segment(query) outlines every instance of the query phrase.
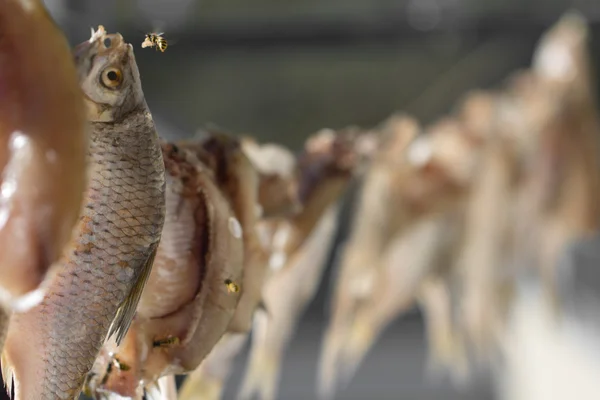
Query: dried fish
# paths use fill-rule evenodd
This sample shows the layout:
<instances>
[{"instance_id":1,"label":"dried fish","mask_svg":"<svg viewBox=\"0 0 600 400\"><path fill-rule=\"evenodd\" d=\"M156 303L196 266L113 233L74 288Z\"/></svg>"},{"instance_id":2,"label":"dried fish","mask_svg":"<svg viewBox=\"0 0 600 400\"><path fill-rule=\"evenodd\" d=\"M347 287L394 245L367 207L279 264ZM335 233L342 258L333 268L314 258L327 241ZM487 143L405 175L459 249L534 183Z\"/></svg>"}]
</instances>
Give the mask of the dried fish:
<instances>
[{"instance_id":1,"label":"dried fish","mask_svg":"<svg viewBox=\"0 0 600 400\"><path fill-rule=\"evenodd\" d=\"M2 370L5 383L14 382L14 398L18 400L41 399L71 399L79 394L86 376L107 335L119 342L127 332L154 260L164 221L164 165L152 117L146 105L132 48L119 34L107 34L101 25L90 39L75 48L75 58L91 124L90 163L90 184L85 194L83 212L76 227L74 240L66 249L61 259L61 269L48 288L47 295L39 305L25 313L13 315L2 357Z\"/></svg>"}]
</instances>

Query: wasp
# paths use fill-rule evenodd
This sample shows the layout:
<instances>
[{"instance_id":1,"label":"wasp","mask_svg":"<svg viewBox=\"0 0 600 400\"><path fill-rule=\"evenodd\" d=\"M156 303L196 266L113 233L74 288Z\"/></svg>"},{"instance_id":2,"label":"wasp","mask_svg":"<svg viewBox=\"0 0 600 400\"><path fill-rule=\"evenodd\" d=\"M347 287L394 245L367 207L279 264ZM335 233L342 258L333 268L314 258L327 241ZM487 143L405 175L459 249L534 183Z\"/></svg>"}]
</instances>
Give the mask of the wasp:
<instances>
[{"instance_id":1,"label":"wasp","mask_svg":"<svg viewBox=\"0 0 600 400\"><path fill-rule=\"evenodd\" d=\"M128 371L130 368L130 366L125 363L120 361L117 357L114 357L113 362L114 364L119 370L124 371Z\"/></svg>"},{"instance_id":2,"label":"wasp","mask_svg":"<svg viewBox=\"0 0 600 400\"><path fill-rule=\"evenodd\" d=\"M229 279L226 279L224 282L227 288L227 291L230 293L238 293L240 289L238 284Z\"/></svg>"},{"instance_id":3,"label":"wasp","mask_svg":"<svg viewBox=\"0 0 600 400\"><path fill-rule=\"evenodd\" d=\"M163 52L167 49L168 43L166 39L162 35L165 33L146 33L145 38L141 46L142 48L151 47L156 47L156 50Z\"/></svg>"},{"instance_id":4,"label":"wasp","mask_svg":"<svg viewBox=\"0 0 600 400\"><path fill-rule=\"evenodd\" d=\"M180 341L179 337L176 337L170 336L168 337L163 339L155 340L153 342L153 347L168 347L174 345L176 345L180 343Z\"/></svg>"}]
</instances>

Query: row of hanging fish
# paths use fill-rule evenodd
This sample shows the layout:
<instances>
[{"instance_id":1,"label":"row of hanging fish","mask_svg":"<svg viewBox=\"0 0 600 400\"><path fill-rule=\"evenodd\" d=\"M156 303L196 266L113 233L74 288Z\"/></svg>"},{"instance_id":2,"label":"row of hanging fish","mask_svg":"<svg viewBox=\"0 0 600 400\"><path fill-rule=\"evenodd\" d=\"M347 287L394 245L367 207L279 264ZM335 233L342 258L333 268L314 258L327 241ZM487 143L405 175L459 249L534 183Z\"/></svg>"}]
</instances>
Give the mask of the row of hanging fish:
<instances>
[{"instance_id":1,"label":"row of hanging fish","mask_svg":"<svg viewBox=\"0 0 600 400\"><path fill-rule=\"evenodd\" d=\"M540 300L558 321L563 315L558 263L567 245L596 231L600 217L598 136L600 132L586 46L588 35L585 22L575 14L566 15L540 42L531 68L512 77L502 90L469 94L455 113L426 128L408 115L397 114L375 129L323 130L309 137L299 155L281 146L213 130L203 131L191 139L170 143L160 139L145 99L133 49L120 34L108 34L102 25L70 53L65 40L38 0L7 0L0 5L0 24L7 39L0 42L0 80L7 84L0 110L2 181L0 189L0 290L2 354L1 367L6 388L15 400L74 399L82 393L93 398L220 399L238 354L252 331L251 353L239 398L276 399L282 359L300 318L321 281L338 224L341 200L354 180L362 180L347 242L339 245L339 268L332 294L331 317L324 337L317 390L321 398L332 398L338 386L350 382L366 353L389 323L417 304L422 308L426 322L432 368L445 367L458 379L466 379L474 362L495 361L497 352L513 358L514 342L528 338L511 312L523 308L519 287L524 275L533 275L541 288ZM189 375L178 392L174 375ZM516 367L511 368L513 383L522 379ZM521 398L507 389L506 399Z\"/></svg>"},{"instance_id":2,"label":"row of hanging fish","mask_svg":"<svg viewBox=\"0 0 600 400\"><path fill-rule=\"evenodd\" d=\"M464 383L474 364L483 362L512 377L502 394L507 399L565 399L565 391L553 391L548 379L527 379L530 374L558 364L560 346L586 352L574 335L558 339L551 323L565 324L564 304L571 299L558 291L570 267L560 263L570 245L595 233L600 225L600 185L599 123L587 47L589 37L585 22L577 14L568 14L540 40L531 69L515 73L499 91L470 93L454 114L424 129L408 116L396 116L383 127L391 143L375 156L367 175L355 217L355 226L343 254L332 303L332 313L324 338L319 371L319 393L322 398L332 398L337 388L350 382L365 354L388 324L416 304L424 311L432 372L445 366L455 379ZM563 356L560 362L571 361L572 374L598 378L600 366ZM535 343L534 331L549 347L546 356L539 345L539 357L530 359L529 368L516 368L530 354L522 343ZM590 379L577 388L566 384L577 397L596 398L600 393ZM538 284L537 294L523 298L522 283L531 279ZM542 321L530 330L522 315ZM553 374L539 373L547 378Z\"/></svg>"}]
</instances>

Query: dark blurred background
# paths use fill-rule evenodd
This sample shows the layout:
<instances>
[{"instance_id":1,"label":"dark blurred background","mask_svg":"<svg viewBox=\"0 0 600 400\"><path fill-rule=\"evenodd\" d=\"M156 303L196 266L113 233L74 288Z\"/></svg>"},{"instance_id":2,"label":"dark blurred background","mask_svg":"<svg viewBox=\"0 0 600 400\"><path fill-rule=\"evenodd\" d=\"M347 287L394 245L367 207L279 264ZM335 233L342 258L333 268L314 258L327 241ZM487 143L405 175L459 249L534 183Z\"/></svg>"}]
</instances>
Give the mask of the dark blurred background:
<instances>
[{"instance_id":1,"label":"dark blurred background","mask_svg":"<svg viewBox=\"0 0 600 400\"><path fill-rule=\"evenodd\" d=\"M155 117L160 134L168 139L192 135L196 129L212 123L237 133L250 133L260 140L277 142L298 150L307 136L321 128L341 128L351 124L371 128L397 110L409 112L426 124L448 112L469 89L491 88L502 82L512 71L529 65L534 47L541 34L567 9L578 9L589 19L593 30L592 56L600 55L599 35L600 1L596 0L159 0L45 0L51 13L74 44L89 39L90 27L103 24L109 32L119 31L134 45L147 100ZM426 352L420 315L416 312L394 324L381 339L362 366L351 386L340 394L339 399L478 400L493 399L491 382L484 374L467 388L455 389L448 382L429 380L425 374ZM279 398L286 400L314 399L315 376L321 337L327 313L325 304L329 273L303 320L286 358ZM144 32L163 30L171 45L165 53L140 48ZM233 399L244 363L242 358L226 392L226 399Z\"/></svg>"}]
</instances>

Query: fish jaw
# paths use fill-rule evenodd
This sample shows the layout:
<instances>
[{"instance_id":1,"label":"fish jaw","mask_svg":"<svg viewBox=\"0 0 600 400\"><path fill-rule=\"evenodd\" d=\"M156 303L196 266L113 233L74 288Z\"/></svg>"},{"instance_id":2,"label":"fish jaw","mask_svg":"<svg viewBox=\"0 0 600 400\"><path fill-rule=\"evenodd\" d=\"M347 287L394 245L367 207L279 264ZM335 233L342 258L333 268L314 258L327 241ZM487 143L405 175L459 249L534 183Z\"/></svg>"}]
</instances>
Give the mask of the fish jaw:
<instances>
[{"instance_id":1,"label":"fish jaw","mask_svg":"<svg viewBox=\"0 0 600 400\"><path fill-rule=\"evenodd\" d=\"M28 309L39 302L40 288L48 278L48 273L60 256L62 249L70 239L72 230L77 220L86 183L87 124L75 67L70 57L70 50L66 40L39 0L21 1L10 0L0 3L0 23L3 33L3 39L0 45L0 80L3 84L0 109L0 158L2 193L0 204L0 301L8 311Z\"/></svg>"}]
</instances>

